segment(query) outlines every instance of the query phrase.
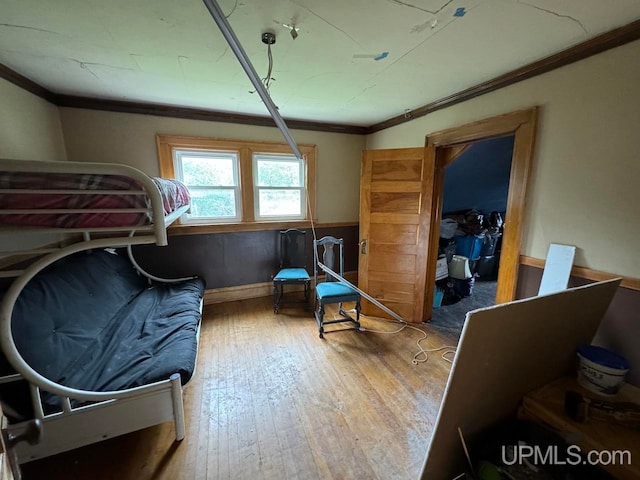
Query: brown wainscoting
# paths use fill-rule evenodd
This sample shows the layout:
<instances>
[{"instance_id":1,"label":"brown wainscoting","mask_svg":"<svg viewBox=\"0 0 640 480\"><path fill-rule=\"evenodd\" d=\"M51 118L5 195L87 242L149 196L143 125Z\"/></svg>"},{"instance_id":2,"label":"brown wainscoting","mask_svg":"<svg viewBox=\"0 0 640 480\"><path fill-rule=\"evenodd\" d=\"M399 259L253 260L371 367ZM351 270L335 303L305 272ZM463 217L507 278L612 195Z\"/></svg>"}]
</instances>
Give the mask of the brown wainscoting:
<instances>
[{"instance_id":1,"label":"brown wainscoting","mask_svg":"<svg viewBox=\"0 0 640 480\"><path fill-rule=\"evenodd\" d=\"M270 282L277 271L279 263L279 229L264 229L255 231L243 231L171 236L167 246L142 245L134 247L134 256L141 266L151 273L159 277L172 278L197 275L205 280L208 289L216 289L266 283ZM358 271L358 225L345 226L316 226L315 231L318 238L328 235L344 239L344 271ZM313 236L310 228L304 228L307 233L307 270L313 275Z\"/></svg>"},{"instance_id":2,"label":"brown wainscoting","mask_svg":"<svg viewBox=\"0 0 640 480\"><path fill-rule=\"evenodd\" d=\"M600 271L578 266L573 266L571 272L572 276L594 281L602 281L617 278L622 278L621 286L630 289L640 291L640 279L636 278L613 274L606 272ZM520 264L542 269L544 268L545 260L521 255L520 258Z\"/></svg>"},{"instance_id":3,"label":"brown wainscoting","mask_svg":"<svg viewBox=\"0 0 640 480\"><path fill-rule=\"evenodd\" d=\"M235 287L226 287L215 289L206 289L204 296L204 305L223 303L230 301L238 301L269 296L273 295L273 282L264 282L258 284L234 286ZM305 289L302 285L289 285L285 287L285 294L301 292ZM351 283L357 284L357 271L345 272L344 278ZM319 276L319 281L323 281L325 276ZM312 281L312 289L313 287L313 279Z\"/></svg>"},{"instance_id":4,"label":"brown wainscoting","mask_svg":"<svg viewBox=\"0 0 640 480\"><path fill-rule=\"evenodd\" d=\"M640 312L640 290L634 287L639 279L630 278L631 282L625 286L621 285L617 290L616 294L606 313L594 338L593 343L614 350L627 358L633 367L626 380L630 383L640 387L640 319L637 312ZM516 298L521 299L537 295L544 267L544 261L528 257L522 257L519 271ZM574 267L569 283L569 288L611 278L620 277L615 275L579 267ZM551 330L548 335L554 335Z\"/></svg>"}]
</instances>

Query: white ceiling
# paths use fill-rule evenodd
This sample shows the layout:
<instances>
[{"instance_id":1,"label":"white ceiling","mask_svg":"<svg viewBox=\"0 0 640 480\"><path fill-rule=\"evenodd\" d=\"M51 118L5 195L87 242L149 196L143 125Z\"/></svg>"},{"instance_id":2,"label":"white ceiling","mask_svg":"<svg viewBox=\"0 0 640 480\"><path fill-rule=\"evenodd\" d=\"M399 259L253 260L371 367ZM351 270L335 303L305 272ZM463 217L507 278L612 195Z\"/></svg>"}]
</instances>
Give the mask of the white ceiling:
<instances>
[{"instance_id":1,"label":"white ceiling","mask_svg":"<svg viewBox=\"0 0 640 480\"><path fill-rule=\"evenodd\" d=\"M260 41L262 31L271 30L278 36L273 48L274 65L270 93L284 118L366 126L385 120L480 83L584 41L612 29L640 19L640 0L273 0L217 0L260 76L267 72L267 46ZM0 62L55 93L114 100L131 101L266 116L267 112L253 88L201 0L0 0ZM296 24L300 36L294 40L283 24ZM464 8L464 16L454 16L458 8Z\"/></svg>"}]
</instances>

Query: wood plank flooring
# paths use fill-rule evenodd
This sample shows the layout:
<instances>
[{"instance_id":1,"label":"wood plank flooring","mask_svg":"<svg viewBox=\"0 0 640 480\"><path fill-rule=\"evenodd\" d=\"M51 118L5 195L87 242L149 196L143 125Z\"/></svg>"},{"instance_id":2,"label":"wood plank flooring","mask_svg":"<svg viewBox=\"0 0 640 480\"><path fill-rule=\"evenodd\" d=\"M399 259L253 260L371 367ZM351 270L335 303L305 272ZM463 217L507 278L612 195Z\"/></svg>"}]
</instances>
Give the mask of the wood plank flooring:
<instances>
[{"instance_id":1,"label":"wood plank flooring","mask_svg":"<svg viewBox=\"0 0 640 480\"><path fill-rule=\"evenodd\" d=\"M325 333L325 340L319 339L313 315L296 308L283 308L279 315L273 314L270 297L205 307L197 369L193 379L184 391L188 433L182 442L175 442L173 424L164 424L21 466L24 479L282 479L406 479L418 478L450 368L439 354L432 354L428 363L412 365L420 333L409 329L393 335L348 330ZM453 342L427 326L422 326L431 335L423 344L424 349L438 347ZM373 319L362 319L364 328L393 331L397 325ZM326 329L346 328L348 324L337 324Z\"/></svg>"}]
</instances>

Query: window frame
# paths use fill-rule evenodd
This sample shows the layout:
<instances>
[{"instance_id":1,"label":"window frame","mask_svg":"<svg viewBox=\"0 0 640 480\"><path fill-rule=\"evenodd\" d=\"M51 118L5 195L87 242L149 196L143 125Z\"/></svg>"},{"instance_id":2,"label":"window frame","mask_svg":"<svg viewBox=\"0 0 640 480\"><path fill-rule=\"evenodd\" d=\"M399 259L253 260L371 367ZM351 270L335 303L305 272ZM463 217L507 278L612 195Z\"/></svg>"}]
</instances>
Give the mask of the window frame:
<instances>
[{"instance_id":1,"label":"window frame","mask_svg":"<svg viewBox=\"0 0 640 480\"><path fill-rule=\"evenodd\" d=\"M242 207L242 201L240 185L240 160L238 152L215 150L215 154L223 158L228 157L232 162L233 174L235 185L231 186L216 185L204 186L206 185L190 186L190 188L200 190L234 190L236 216L232 217L199 217L186 219L186 213L180 220L184 225L195 224L210 224L235 223L241 219ZM213 150L173 149L174 172L178 163L183 164L182 156L185 154L195 157L207 158ZM184 182L183 175L176 173L176 178ZM183 168L181 165L181 173L183 173Z\"/></svg>"},{"instance_id":2,"label":"window frame","mask_svg":"<svg viewBox=\"0 0 640 480\"><path fill-rule=\"evenodd\" d=\"M308 206L304 204L304 217L288 220L278 220L261 219L256 217L256 207L253 168L253 154L293 155L291 149L287 143L263 142L176 135L157 134L156 138L160 176L164 178L175 179L174 154L175 150L204 151L212 150L238 153L241 214L241 219L233 221L209 222L191 221L187 223L177 222L169 228L175 233L212 233L216 232L261 230L265 228L279 229L293 227L309 227L312 220L317 223L316 204L317 146L310 144L298 144L305 163L304 174L304 182L309 202Z\"/></svg>"},{"instance_id":3,"label":"window frame","mask_svg":"<svg viewBox=\"0 0 640 480\"><path fill-rule=\"evenodd\" d=\"M254 216L257 221L271 221L268 215L259 215L260 207L260 190L295 190L300 191L300 215L287 215L271 219L277 221L303 220L307 217L305 176L306 164L305 159L298 159L293 153L289 154L279 154L259 152L252 152L252 159L253 184L254 192ZM262 186L258 185L258 169L257 165L260 160L267 160L272 156L274 161L283 161L293 163L297 163L298 167L302 169L301 175L302 185L298 187L272 186Z\"/></svg>"}]
</instances>

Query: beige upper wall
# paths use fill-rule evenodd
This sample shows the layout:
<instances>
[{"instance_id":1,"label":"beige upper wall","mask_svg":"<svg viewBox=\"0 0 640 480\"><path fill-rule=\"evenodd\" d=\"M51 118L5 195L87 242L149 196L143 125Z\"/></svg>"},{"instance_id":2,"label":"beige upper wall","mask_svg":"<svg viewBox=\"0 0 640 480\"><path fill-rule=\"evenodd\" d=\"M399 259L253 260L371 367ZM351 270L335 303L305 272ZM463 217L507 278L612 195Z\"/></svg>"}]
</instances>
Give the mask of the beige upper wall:
<instances>
[{"instance_id":1,"label":"beige upper wall","mask_svg":"<svg viewBox=\"0 0 640 480\"><path fill-rule=\"evenodd\" d=\"M62 161L66 160L66 155L61 122L59 112L57 107L3 79L0 79L0 158L26 160L43 160Z\"/></svg>"},{"instance_id":2,"label":"beige upper wall","mask_svg":"<svg viewBox=\"0 0 640 480\"><path fill-rule=\"evenodd\" d=\"M638 218L640 189L640 40L548 73L369 136L365 147L373 149L423 146L428 133L460 125L480 119L537 105L541 107L522 246L522 254L544 259L550 242L576 245L578 249L575 264L621 275L640 277L640 258L638 247L640 236L640 222Z\"/></svg>"},{"instance_id":3,"label":"beige upper wall","mask_svg":"<svg viewBox=\"0 0 640 480\"><path fill-rule=\"evenodd\" d=\"M159 117L68 108L61 108L68 159L72 161L86 161L126 163L154 176L159 174L156 143L156 133L285 143L283 137L276 128ZM318 149L317 200L318 222L350 222L358 220L360 161L365 142L364 136L293 130L292 134L298 143L315 144Z\"/></svg>"},{"instance_id":4,"label":"beige upper wall","mask_svg":"<svg viewBox=\"0 0 640 480\"><path fill-rule=\"evenodd\" d=\"M66 154L59 112L57 107L1 78L0 80L0 159L27 160L39 160L62 161L66 160ZM58 237L54 235L35 236L16 233L3 233L0 239L0 256L4 256L6 252L32 248L57 241Z\"/></svg>"}]
</instances>

